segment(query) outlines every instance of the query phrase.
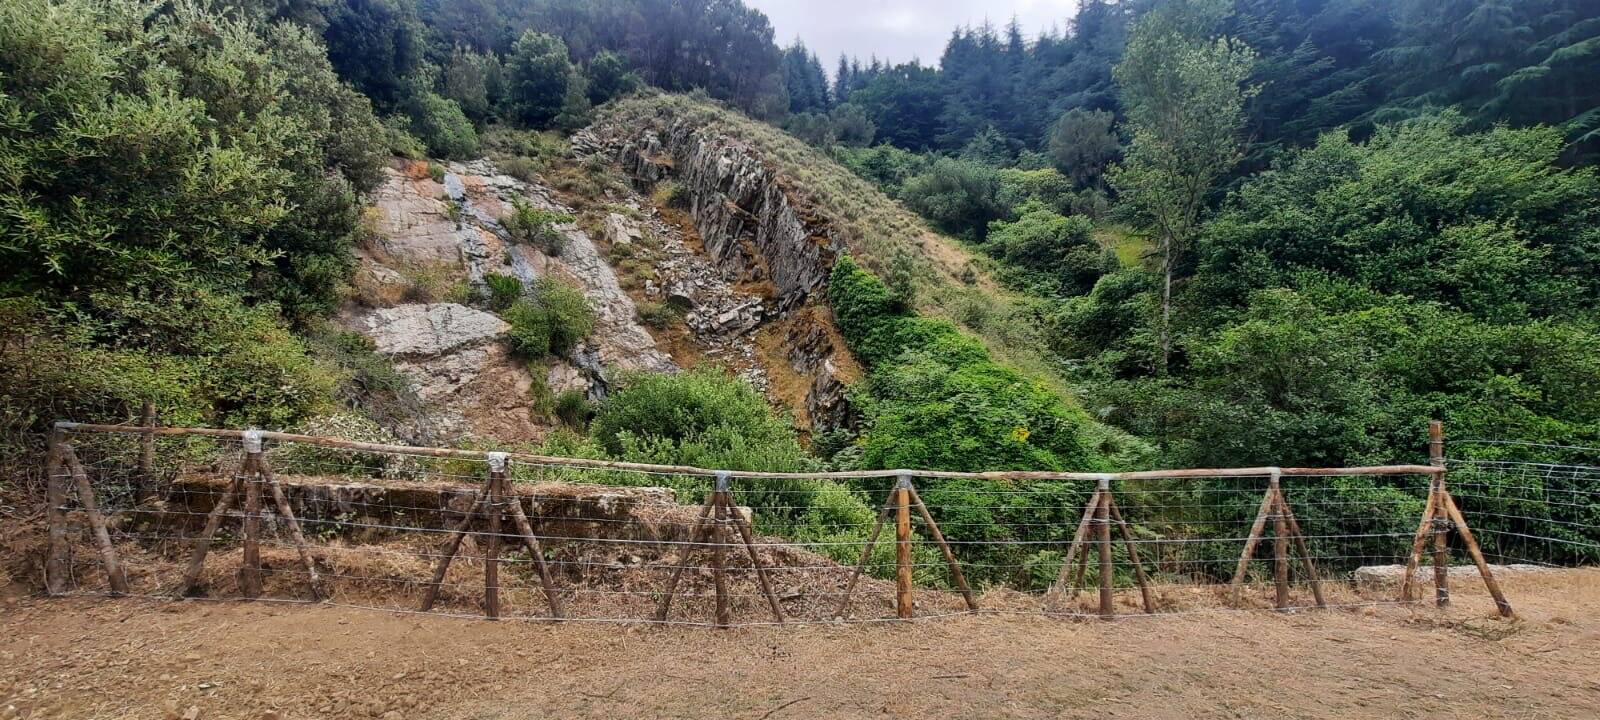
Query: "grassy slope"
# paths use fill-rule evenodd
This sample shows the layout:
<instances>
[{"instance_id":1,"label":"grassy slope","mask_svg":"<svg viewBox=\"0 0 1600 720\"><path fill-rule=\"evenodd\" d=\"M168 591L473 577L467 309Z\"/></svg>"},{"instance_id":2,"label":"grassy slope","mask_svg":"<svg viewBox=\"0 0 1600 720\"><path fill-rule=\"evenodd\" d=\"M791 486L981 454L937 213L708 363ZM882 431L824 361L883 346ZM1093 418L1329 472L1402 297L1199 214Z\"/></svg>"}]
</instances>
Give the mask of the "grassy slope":
<instances>
[{"instance_id":1,"label":"grassy slope","mask_svg":"<svg viewBox=\"0 0 1600 720\"><path fill-rule=\"evenodd\" d=\"M599 122L625 127L664 123L673 118L686 118L708 132L725 135L742 142L780 172L791 194L829 224L844 240L855 257L881 275L896 252L904 252L913 259L919 314L948 318L982 339L995 358L1052 387L1065 398L1075 398L1075 393L1044 350L1043 333L1025 295L1006 290L985 271L993 263L969 250L955 239L934 231L919 217L817 149L779 129L713 103L680 95L657 94L624 99L602 107ZM1093 430L1115 447L1126 448L1129 438L1106 426ZM959 279L969 267L977 279L970 286Z\"/></svg>"}]
</instances>

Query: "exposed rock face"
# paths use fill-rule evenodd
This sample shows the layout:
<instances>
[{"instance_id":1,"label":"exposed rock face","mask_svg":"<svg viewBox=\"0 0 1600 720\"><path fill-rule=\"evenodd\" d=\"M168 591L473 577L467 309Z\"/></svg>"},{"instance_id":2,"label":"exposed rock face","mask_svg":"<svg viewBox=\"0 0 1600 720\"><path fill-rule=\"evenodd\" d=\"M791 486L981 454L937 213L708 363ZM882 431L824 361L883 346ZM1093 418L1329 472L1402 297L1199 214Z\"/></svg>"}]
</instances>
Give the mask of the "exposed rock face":
<instances>
[{"instance_id":1,"label":"exposed rock face","mask_svg":"<svg viewBox=\"0 0 1600 720\"><path fill-rule=\"evenodd\" d=\"M481 295L488 272L516 276L528 287L547 275L562 278L582 290L597 312L596 328L584 345L572 350L570 360L552 360L545 379L557 390L580 389L597 399L605 394L610 368L675 369L669 358L655 347L653 338L636 322L634 305L588 235L569 223L555 227L564 240L561 252L554 256L515 241L498 222L518 199L552 212L571 214L571 210L552 200L548 190L502 174L488 161L450 165L441 182L430 179L423 164L397 162L376 197L377 246L362 253L361 275L378 288L379 297L366 299L378 309L347 309L344 324L365 334L412 380L415 392L430 405L431 422L445 439L471 433L507 441L540 439L545 430L534 418L533 378L524 363L509 356L501 338L509 326L493 314L455 303L385 305L400 302L409 273L424 271L466 283Z\"/></svg>"},{"instance_id":2,"label":"exposed rock face","mask_svg":"<svg viewBox=\"0 0 1600 720\"><path fill-rule=\"evenodd\" d=\"M538 277L554 273L576 283L596 309L597 321L589 351L605 366L627 369L676 370L674 363L656 347L653 337L637 322L634 302L620 287L616 275L588 234L568 222L555 228L564 239L558 256L550 256L531 246L515 245L497 219L510 211L512 198L518 198L546 211L572 215L574 211L554 200L547 189L501 174L490 161L480 160L467 163L452 163L446 177L447 184L457 177L463 186L459 199L465 218L497 237L509 250L505 262L493 271L516 275L528 285Z\"/></svg>"},{"instance_id":3,"label":"exposed rock face","mask_svg":"<svg viewBox=\"0 0 1600 720\"><path fill-rule=\"evenodd\" d=\"M789 324L784 344L788 361L797 372L812 378L811 386L806 397L806 411L814 427L825 429L855 427L856 416L845 395L849 378L840 366L839 358L847 355L836 347L835 339L828 333L825 325L817 322L804 322Z\"/></svg>"},{"instance_id":4,"label":"exposed rock face","mask_svg":"<svg viewBox=\"0 0 1600 720\"><path fill-rule=\"evenodd\" d=\"M693 273L667 280L659 290L668 303L696 309L685 318L698 336L739 336L819 302L836 255L845 248L823 221L812 218L787 190L782 177L737 140L707 133L694 124L678 121L664 128L606 128L584 140L586 151L595 152L608 142L623 168L638 182L649 183L671 178L685 186L690 202L690 214L711 264L726 282L769 286L773 296L770 303L753 302L709 303L704 286ZM844 394L846 375L839 370L849 352L820 329L817 334L786 338L786 359L793 369L813 379L804 404L814 428L823 430L852 425L852 414ZM791 335L801 326L789 326Z\"/></svg>"},{"instance_id":5,"label":"exposed rock face","mask_svg":"<svg viewBox=\"0 0 1600 720\"><path fill-rule=\"evenodd\" d=\"M652 182L671 176L686 187L691 203L691 213L708 253L726 276L752 282L771 282L775 289L779 312L788 312L806 303L826 282L835 255L843 249L842 241L834 240L825 225L808 221L784 188L782 179L755 155L727 137L705 135L695 125L680 121L660 133L647 129L621 145L617 155L624 168L638 180Z\"/></svg>"},{"instance_id":6,"label":"exposed rock face","mask_svg":"<svg viewBox=\"0 0 1600 720\"><path fill-rule=\"evenodd\" d=\"M378 351L391 357L397 369L410 379L415 393L433 409L433 422L447 438L468 433L511 439L539 437L542 433L531 417L528 396L533 381L521 364L510 357L499 341L510 326L490 313L451 303L405 305L374 310L354 316L349 323L372 339Z\"/></svg>"},{"instance_id":7,"label":"exposed rock face","mask_svg":"<svg viewBox=\"0 0 1600 720\"><path fill-rule=\"evenodd\" d=\"M407 305L376 310L363 316L360 321L365 332L374 342L379 352L404 358L441 356L462 348L481 346L508 330L510 326L495 315L454 303Z\"/></svg>"}]
</instances>

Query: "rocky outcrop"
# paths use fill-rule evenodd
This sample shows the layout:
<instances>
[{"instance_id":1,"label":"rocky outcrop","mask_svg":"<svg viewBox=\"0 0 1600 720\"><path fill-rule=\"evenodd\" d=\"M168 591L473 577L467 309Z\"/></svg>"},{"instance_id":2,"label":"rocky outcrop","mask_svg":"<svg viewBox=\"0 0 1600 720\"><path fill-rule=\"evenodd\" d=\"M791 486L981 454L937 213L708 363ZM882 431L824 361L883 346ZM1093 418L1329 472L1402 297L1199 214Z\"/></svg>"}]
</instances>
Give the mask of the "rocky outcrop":
<instances>
[{"instance_id":1,"label":"rocky outcrop","mask_svg":"<svg viewBox=\"0 0 1600 720\"><path fill-rule=\"evenodd\" d=\"M454 303L408 305L375 310L360 317L360 327L373 341L378 352L402 358L427 358L443 356L459 349L480 346L498 337L510 326L495 315Z\"/></svg>"},{"instance_id":2,"label":"rocky outcrop","mask_svg":"<svg viewBox=\"0 0 1600 720\"><path fill-rule=\"evenodd\" d=\"M596 330L564 359L552 359L538 379L556 391L581 390L596 400L605 395L613 368L675 369L672 362L637 321L634 306L589 235L568 222L555 227L564 242L558 255L515 241L498 221L519 201L556 213L573 214L553 199L547 189L504 175L489 161L450 164L440 180L431 179L426 164L397 161L374 198L374 240L360 252L359 280L372 289L360 304L345 309L343 324L372 338L378 351L391 357L429 407L429 419L444 439L470 434L510 441L540 439L545 429L536 421L534 380L526 363L511 357L501 339L508 326L493 314L457 303L416 303L408 287L427 277L436 286L463 282L481 298L489 272L515 276L529 288L544 277L557 277L581 289L597 312Z\"/></svg>"},{"instance_id":3,"label":"rocky outcrop","mask_svg":"<svg viewBox=\"0 0 1600 720\"><path fill-rule=\"evenodd\" d=\"M750 151L730 138L702 133L694 124L680 121L659 132L648 128L621 144L617 152L623 168L640 181L653 182L670 176L685 187L691 204L691 214L709 255L726 276L749 282L770 282L774 288L778 312L788 312L804 305L825 284L835 255L844 249L842 241L833 238L824 223L809 221L784 187L783 179Z\"/></svg>"},{"instance_id":4,"label":"rocky outcrop","mask_svg":"<svg viewBox=\"0 0 1600 720\"><path fill-rule=\"evenodd\" d=\"M783 345L786 349L786 357L792 368L800 374L811 378L811 386L806 395L805 410L814 427L821 429L848 428L855 427L857 418L845 394L849 383L855 378L841 366L848 354L840 349L837 337L829 333L830 324L814 321L788 323Z\"/></svg>"},{"instance_id":5,"label":"rocky outcrop","mask_svg":"<svg viewBox=\"0 0 1600 720\"><path fill-rule=\"evenodd\" d=\"M699 336L740 336L820 303L835 256L845 248L826 223L812 216L789 192L784 178L741 142L681 120L659 128L604 128L581 141L586 153L608 146L627 173L640 184L670 179L679 183L688 195L689 213L711 266L726 283L769 288L769 302L708 303L704 286L693 273L667 279L659 290L668 302L696 308L685 319ZM820 328L816 334L785 338L785 360L796 371L812 379L804 409L814 428L824 430L851 425L852 414L844 393L849 352ZM791 334L803 328L800 322L785 328Z\"/></svg>"},{"instance_id":6,"label":"rocky outcrop","mask_svg":"<svg viewBox=\"0 0 1600 720\"><path fill-rule=\"evenodd\" d=\"M514 198L540 209L570 216L575 212L555 200L547 189L503 174L487 159L464 163L452 163L445 177L446 184L458 182L461 190L450 195L462 207L462 215L484 231L492 233L507 250L503 261L494 271L515 275L529 286L539 277L554 274L575 283L587 296L597 315L596 328L587 346L574 355L593 357L597 393L602 393L606 382L604 367L669 371L677 369L668 356L657 348L651 334L638 324L636 307L588 234L571 223L560 224L554 229L562 235L561 251L551 256L534 247L515 243L497 219L510 212Z\"/></svg>"},{"instance_id":7,"label":"rocky outcrop","mask_svg":"<svg viewBox=\"0 0 1600 720\"><path fill-rule=\"evenodd\" d=\"M454 303L402 305L356 313L346 323L371 338L377 351L390 357L396 369L408 377L417 396L428 406L432 423L444 437L457 437L468 433L506 439L530 439L542 436L542 429L533 422L529 394L533 380L521 363L510 357L500 340L510 326L492 314Z\"/></svg>"}]
</instances>

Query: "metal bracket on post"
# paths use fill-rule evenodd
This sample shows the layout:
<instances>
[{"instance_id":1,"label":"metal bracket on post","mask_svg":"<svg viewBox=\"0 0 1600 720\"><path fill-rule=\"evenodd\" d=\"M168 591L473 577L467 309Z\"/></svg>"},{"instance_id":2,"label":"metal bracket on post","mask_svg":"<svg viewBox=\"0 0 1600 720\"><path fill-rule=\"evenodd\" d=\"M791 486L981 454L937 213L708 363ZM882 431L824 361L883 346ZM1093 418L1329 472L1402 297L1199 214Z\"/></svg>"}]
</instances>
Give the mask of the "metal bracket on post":
<instances>
[{"instance_id":1,"label":"metal bracket on post","mask_svg":"<svg viewBox=\"0 0 1600 720\"><path fill-rule=\"evenodd\" d=\"M243 431L243 448L246 453L254 455L262 452L263 444L263 432L258 429L251 428Z\"/></svg>"},{"instance_id":2,"label":"metal bracket on post","mask_svg":"<svg viewBox=\"0 0 1600 720\"><path fill-rule=\"evenodd\" d=\"M506 472L509 459L509 454L505 452L488 452L486 456L489 469L491 472L502 473Z\"/></svg>"},{"instance_id":3,"label":"metal bracket on post","mask_svg":"<svg viewBox=\"0 0 1600 720\"><path fill-rule=\"evenodd\" d=\"M725 493L730 492L731 486L731 475L730 471L723 470L715 471L715 481L714 492L721 493Z\"/></svg>"},{"instance_id":4,"label":"metal bracket on post","mask_svg":"<svg viewBox=\"0 0 1600 720\"><path fill-rule=\"evenodd\" d=\"M901 473L897 475L897 482L895 486L895 490L910 490L912 487L912 476L908 473Z\"/></svg>"}]
</instances>

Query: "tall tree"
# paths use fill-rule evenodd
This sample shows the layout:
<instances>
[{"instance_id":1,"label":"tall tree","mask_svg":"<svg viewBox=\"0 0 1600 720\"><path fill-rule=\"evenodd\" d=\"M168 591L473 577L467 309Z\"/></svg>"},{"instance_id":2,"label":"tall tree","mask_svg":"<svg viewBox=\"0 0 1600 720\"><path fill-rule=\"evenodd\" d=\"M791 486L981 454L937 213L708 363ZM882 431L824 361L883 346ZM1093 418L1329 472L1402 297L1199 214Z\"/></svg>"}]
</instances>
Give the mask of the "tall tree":
<instances>
[{"instance_id":1,"label":"tall tree","mask_svg":"<svg viewBox=\"0 0 1600 720\"><path fill-rule=\"evenodd\" d=\"M554 36L528 31L521 36L514 45L508 68L508 93L512 117L529 127L546 128L561 111L568 92L568 86L574 74L565 42Z\"/></svg>"},{"instance_id":2,"label":"tall tree","mask_svg":"<svg viewBox=\"0 0 1600 720\"><path fill-rule=\"evenodd\" d=\"M1252 68L1255 53L1233 38L1209 36L1226 11L1225 0L1180 0L1150 13L1136 22L1121 63L1114 70L1133 137L1125 161L1111 172L1111 181L1123 198L1125 210L1157 240L1162 278L1158 373L1165 374L1171 351L1171 295L1175 265L1198 232L1213 184L1241 158L1245 100L1255 91L1242 85Z\"/></svg>"},{"instance_id":3,"label":"tall tree","mask_svg":"<svg viewBox=\"0 0 1600 720\"><path fill-rule=\"evenodd\" d=\"M853 82L851 73L852 66L848 57L842 53L839 58L834 80L833 91L833 97L835 104L842 105L848 101Z\"/></svg>"},{"instance_id":4,"label":"tall tree","mask_svg":"<svg viewBox=\"0 0 1600 720\"><path fill-rule=\"evenodd\" d=\"M934 69L913 62L897 66L887 71L872 73L873 79L852 93L852 104L859 105L878 130L878 137L898 147L916 150L929 150L936 146L940 128L939 117L944 98L939 75Z\"/></svg>"},{"instance_id":5,"label":"tall tree","mask_svg":"<svg viewBox=\"0 0 1600 720\"><path fill-rule=\"evenodd\" d=\"M788 111L792 113L826 113L831 105L827 80L819 60L797 38L794 43L784 51L784 74L789 103Z\"/></svg>"},{"instance_id":6,"label":"tall tree","mask_svg":"<svg viewBox=\"0 0 1600 720\"><path fill-rule=\"evenodd\" d=\"M1112 113L1102 110L1086 111L1082 109L1073 109L1062 115L1053 129L1048 145L1051 158L1057 168L1078 186L1099 185L1107 165L1116 160L1121 150L1121 144L1113 127L1114 117Z\"/></svg>"}]
</instances>

